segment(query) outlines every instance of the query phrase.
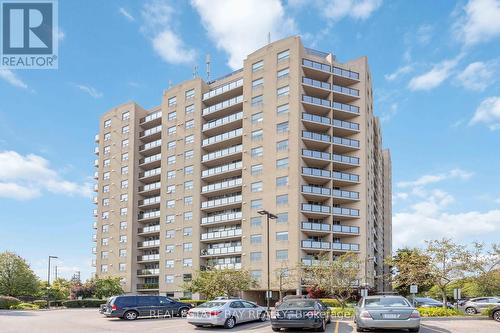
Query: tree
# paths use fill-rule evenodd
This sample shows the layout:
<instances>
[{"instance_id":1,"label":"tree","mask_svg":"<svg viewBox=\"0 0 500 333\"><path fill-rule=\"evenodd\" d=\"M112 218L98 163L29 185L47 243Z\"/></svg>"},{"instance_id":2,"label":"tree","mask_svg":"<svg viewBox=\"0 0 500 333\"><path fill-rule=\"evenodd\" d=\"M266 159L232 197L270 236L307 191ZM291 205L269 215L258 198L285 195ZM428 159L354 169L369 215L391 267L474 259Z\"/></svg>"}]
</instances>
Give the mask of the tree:
<instances>
[{"instance_id":1,"label":"tree","mask_svg":"<svg viewBox=\"0 0 500 333\"><path fill-rule=\"evenodd\" d=\"M94 297L93 296L95 293L95 287L96 289L95 283L93 280L89 280L83 284L81 282L77 282L72 284L70 290L70 299L75 299L82 298L82 299Z\"/></svg>"},{"instance_id":2,"label":"tree","mask_svg":"<svg viewBox=\"0 0 500 333\"><path fill-rule=\"evenodd\" d=\"M123 294L123 290L121 284L120 277L107 276L102 278L96 277L93 281L95 287L94 294L95 297L101 299L106 298L111 296Z\"/></svg>"},{"instance_id":3,"label":"tree","mask_svg":"<svg viewBox=\"0 0 500 333\"><path fill-rule=\"evenodd\" d=\"M433 278L430 271L429 257L419 249L415 248L404 248L402 249L398 249L393 257L386 260L386 263L393 267L393 276L392 274L393 287L398 293L405 296L409 295L409 289L411 285L419 285L419 292L424 292L430 289L433 284Z\"/></svg>"},{"instance_id":4,"label":"tree","mask_svg":"<svg viewBox=\"0 0 500 333\"><path fill-rule=\"evenodd\" d=\"M295 289L298 285L299 275L299 269L296 267L292 268L288 267L287 262L282 262L281 267L275 270L275 276L278 287L279 295L279 299L282 300L284 291L291 289Z\"/></svg>"},{"instance_id":5,"label":"tree","mask_svg":"<svg viewBox=\"0 0 500 333\"><path fill-rule=\"evenodd\" d=\"M488 295L495 295L500 289L500 244L492 244L489 250L485 250L485 244L476 242L473 245L472 253L470 259L470 266L472 274L481 290L482 294L481 296Z\"/></svg>"},{"instance_id":6,"label":"tree","mask_svg":"<svg viewBox=\"0 0 500 333\"><path fill-rule=\"evenodd\" d=\"M470 251L467 251L466 247L455 243L450 239L443 238L442 240L437 240L427 241L427 246L425 253L429 259L429 271L432 277L433 282L438 289L442 298L443 308L446 308L447 304L447 297L446 295L447 287L454 281L464 277L467 272L471 270L471 259L472 255Z\"/></svg>"},{"instance_id":7,"label":"tree","mask_svg":"<svg viewBox=\"0 0 500 333\"><path fill-rule=\"evenodd\" d=\"M245 270L223 269L209 269L211 270L197 271L191 281L184 283L183 287L189 292L203 294L208 299L212 299L218 296L235 296L240 291L245 291L258 285L256 282L251 276L249 272Z\"/></svg>"},{"instance_id":8,"label":"tree","mask_svg":"<svg viewBox=\"0 0 500 333\"><path fill-rule=\"evenodd\" d=\"M12 252L7 252L0 253L0 294L10 296L31 296L37 293L38 289L38 278L24 259Z\"/></svg>"},{"instance_id":9,"label":"tree","mask_svg":"<svg viewBox=\"0 0 500 333\"><path fill-rule=\"evenodd\" d=\"M324 291L327 295L335 297L340 303L342 308L344 308L348 299L352 297L357 287L360 262L359 259L355 253L347 253L337 257L332 261L320 259L318 265L307 266L303 266L305 277L305 282L311 287L317 288Z\"/></svg>"},{"instance_id":10,"label":"tree","mask_svg":"<svg viewBox=\"0 0 500 333\"><path fill-rule=\"evenodd\" d=\"M52 283L49 290L50 300L64 300L69 298L71 285L70 281L63 278L56 278ZM39 290L38 297L43 298L47 297L47 281L39 281Z\"/></svg>"}]
</instances>

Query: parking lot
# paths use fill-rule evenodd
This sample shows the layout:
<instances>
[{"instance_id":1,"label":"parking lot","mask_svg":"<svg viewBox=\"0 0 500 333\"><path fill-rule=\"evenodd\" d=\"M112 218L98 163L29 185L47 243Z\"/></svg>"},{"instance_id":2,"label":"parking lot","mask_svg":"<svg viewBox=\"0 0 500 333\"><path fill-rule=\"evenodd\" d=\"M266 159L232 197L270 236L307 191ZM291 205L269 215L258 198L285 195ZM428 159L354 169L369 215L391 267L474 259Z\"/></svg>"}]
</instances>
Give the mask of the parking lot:
<instances>
[{"instance_id":1,"label":"parking lot","mask_svg":"<svg viewBox=\"0 0 500 333\"><path fill-rule=\"evenodd\" d=\"M68 333L97 333L118 332L123 333L134 332L173 332L177 333L192 332L237 332L272 333L269 322L256 322L239 325L231 330L220 328L197 328L187 323L185 319L181 318L149 319L140 319L132 322L115 319L108 319L99 314L96 309L62 309L64 310L38 311L0 311L0 333L51 333L55 332ZM427 320L423 321L420 333L468 333L472 332L485 333L494 333L500 331L500 324L491 320L478 320L443 319L439 320ZM334 320L328 325L327 332L332 333L346 333L355 332L353 323L349 320Z\"/></svg>"}]
</instances>

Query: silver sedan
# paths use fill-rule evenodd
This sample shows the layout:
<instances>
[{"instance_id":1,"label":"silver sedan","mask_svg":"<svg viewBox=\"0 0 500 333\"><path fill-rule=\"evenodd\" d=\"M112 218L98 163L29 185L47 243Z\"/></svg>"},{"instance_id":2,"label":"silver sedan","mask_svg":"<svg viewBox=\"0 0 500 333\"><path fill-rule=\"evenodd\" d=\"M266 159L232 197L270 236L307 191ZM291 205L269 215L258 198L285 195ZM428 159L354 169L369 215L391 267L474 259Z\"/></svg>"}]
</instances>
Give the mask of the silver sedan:
<instances>
[{"instance_id":1,"label":"silver sedan","mask_svg":"<svg viewBox=\"0 0 500 333\"><path fill-rule=\"evenodd\" d=\"M266 308L260 306L252 302L241 299L223 299L219 300L209 301L188 311L187 318L187 322L198 327L207 326L223 326L226 328L232 328L239 323L259 320L263 321L267 320L267 315Z\"/></svg>"},{"instance_id":2,"label":"silver sedan","mask_svg":"<svg viewBox=\"0 0 500 333\"><path fill-rule=\"evenodd\" d=\"M419 313L410 303L407 299L401 296L392 296L380 295L378 296L368 296L361 299L355 309L355 320L357 332L362 332L366 330L377 329L407 329L411 332L418 332L420 327L420 317Z\"/></svg>"}]
</instances>

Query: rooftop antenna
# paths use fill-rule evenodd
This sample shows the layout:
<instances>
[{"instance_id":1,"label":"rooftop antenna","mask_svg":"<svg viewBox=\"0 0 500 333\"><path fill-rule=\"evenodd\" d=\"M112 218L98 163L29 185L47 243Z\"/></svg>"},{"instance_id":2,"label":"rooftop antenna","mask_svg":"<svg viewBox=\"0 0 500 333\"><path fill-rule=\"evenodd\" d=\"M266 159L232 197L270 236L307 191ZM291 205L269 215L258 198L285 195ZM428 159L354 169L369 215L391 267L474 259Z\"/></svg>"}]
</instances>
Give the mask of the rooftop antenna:
<instances>
[{"instance_id":1,"label":"rooftop antenna","mask_svg":"<svg viewBox=\"0 0 500 333\"><path fill-rule=\"evenodd\" d=\"M211 59L210 54L207 54L206 57L206 69L207 77L207 81L210 81L210 67Z\"/></svg>"},{"instance_id":2,"label":"rooftop antenna","mask_svg":"<svg viewBox=\"0 0 500 333\"><path fill-rule=\"evenodd\" d=\"M270 44L271 42L271 32L268 32L267 40L267 44Z\"/></svg>"},{"instance_id":3,"label":"rooftop antenna","mask_svg":"<svg viewBox=\"0 0 500 333\"><path fill-rule=\"evenodd\" d=\"M193 78L197 78L198 76L198 67L196 64L193 68Z\"/></svg>"}]
</instances>

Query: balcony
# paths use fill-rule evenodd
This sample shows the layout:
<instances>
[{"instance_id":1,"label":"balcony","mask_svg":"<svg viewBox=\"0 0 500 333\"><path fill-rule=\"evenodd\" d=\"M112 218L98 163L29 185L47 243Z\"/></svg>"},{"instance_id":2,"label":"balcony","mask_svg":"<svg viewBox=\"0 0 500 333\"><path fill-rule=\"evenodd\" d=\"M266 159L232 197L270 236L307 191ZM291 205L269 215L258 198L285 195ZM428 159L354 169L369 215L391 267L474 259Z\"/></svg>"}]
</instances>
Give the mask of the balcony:
<instances>
[{"instance_id":1,"label":"balcony","mask_svg":"<svg viewBox=\"0 0 500 333\"><path fill-rule=\"evenodd\" d=\"M139 194L144 195L148 195L159 194L160 192L161 186L161 182L154 182L156 183L152 183L142 186L141 185L138 189Z\"/></svg>"},{"instance_id":2,"label":"balcony","mask_svg":"<svg viewBox=\"0 0 500 333\"><path fill-rule=\"evenodd\" d=\"M157 283L149 283L147 284L137 284L137 286L136 286L138 291L159 290L159 284Z\"/></svg>"},{"instance_id":3,"label":"balcony","mask_svg":"<svg viewBox=\"0 0 500 333\"><path fill-rule=\"evenodd\" d=\"M99 177L99 175L98 171L95 171L94 173L94 177L93 177L96 181Z\"/></svg>"},{"instance_id":4,"label":"balcony","mask_svg":"<svg viewBox=\"0 0 500 333\"><path fill-rule=\"evenodd\" d=\"M154 127L141 132L140 131L139 138L142 139L155 140L160 138L161 137L162 125L159 125Z\"/></svg>"},{"instance_id":5,"label":"balcony","mask_svg":"<svg viewBox=\"0 0 500 333\"><path fill-rule=\"evenodd\" d=\"M241 188L242 184L242 178L235 178L237 179L233 179L216 183L210 184L202 187L201 193L204 194L216 195L220 193L226 192L227 190L232 189Z\"/></svg>"},{"instance_id":6,"label":"balcony","mask_svg":"<svg viewBox=\"0 0 500 333\"><path fill-rule=\"evenodd\" d=\"M225 131L237 129L242 127L243 112L238 112L209 122L203 125L202 130L205 135L211 135L219 133L221 131Z\"/></svg>"},{"instance_id":7,"label":"balcony","mask_svg":"<svg viewBox=\"0 0 500 333\"><path fill-rule=\"evenodd\" d=\"M333 171L332 173L332 177L336 185L344 186L347 185L351 185L359 183L359 175L343 172Z\"/></svg>"},{"instance_id":8,"label":"balcony","mask_svg":"<svg viewBox=\"0 0 500 333\"><path fill-rule=\"evenodd\" d=\"M211 181L223 178L228 178L239 175L241 174L242 166L242 161L237 161L239 162L235 162L216 167L205 170L202 171L202 178L206 181Z\"/></svg>"},{"instance_id":9,"label":"balcony","mask_svg":"<svg viewBox=\"0 0 500 333\"><path fill-rule=\"evenodd\" d=\"M99 155L99 147L95 147L94 149L94 153L97 155Z\"/></svg>"},{"instance_id":10,"label":"balcony","mask_svg":"<svg viewBox=\"0 0 500 333\"><path fill-rule=\"evenodd\" d=\"M218 148L222 148L224 146L231 146L236 144L240 144L242 141L242 137L243 129L239 128L234 130L217 135L203 140L202 145L203 149L208 150L213 150Z\"/></svg>"},{"instance_id":11,"label":"balcony","mask_svg":"<svg viewBox=\"0 0 500 333\"><path fill-rule=\"evenodd\" d=\"M99 167L99 161L100 160L96 159L94 161L94 167Z\"/></svg>"},{"instance_id":12,"label":"balcony","mask_svg":"<svg viewBox=\"0 0 500 333\"><path fill-rule=\"evenodd\" d=\"M92 201L94 204L98 204L98 197L96 196L94 196L92 200Z\"/></svg>"},{"instance_id":13,"label":"balcony","mask_svg":"<svg viewBox=\"0 0 500 333\"><path fill-rule=\"evenodd\" d=\"M302 149L302 158L306 161L309 166L323 168L327 166L331 163L331 154L327 152L315 151L317 150Z\"/></svg>"},{"instance_id":14,"label":"balcony","mask_svg":"<svg viewBox=\"0 0 500 333\"><path fill-rule=\"evenodd\" d=\"M301 192L304 196L306 198L309 200L315 201L319 201L327 199L332 195L332 190L329 188L324 187L316 186L303 185L301 188Z\"/></svg>"},{"instance_id":15,"label":"balcony","mask_svg":"<svg viewBox=\"0 0 500 333\"><path fill-rule=\"evenodd\" d=\"M137 270L137 276L156 276L160 274L160 270L159 268L156 268L152 269L143 269Z\"/></svg>"},{"instance_id":16,"label":"balcony","mask_svg":"<svg viewBox=\"0 0 500 333\"><path fill-rule=\"evenodd\" d=\"M148 254L150 255L146 255L138 256L137 259L138 262L150 262L159 261L160 257L160 255L158 254Z\"/></svg>"},{"instance_id":17,"label":"balcony","mask_svg":"<svg viewBox=\"0 0 500 333\"><path fill-rule=\"evenodd\" d=\"M154 219L156 219L160 217L160 211L159 209L157 210L153 210L138 214L138 221L144 221Z\"/></svg>"},{"instance_id":18,"label":"balcony","mask_svg":"<svg viewBox=\"0 0 500 333\"><path fill-rule=\"evenodd\" d=\"M360 230L359 227L355 226L339 225L332 225L332 232L336 234L355 235L359 235Z\"/></svg>"},{"instance_id":19,"label":"balcony","mask_svg":"<svg viewBox=\"0 0 500 333\"><path fill-rule=\"evenodd\" d=\"M95 242L97 241L97 236L98 235L94 234L92 236L92 241Z\"/></svg>"},{"instance_id":20,"label":"balcony","mask_svg":"<svg viewBox=\"0 0 500 333\"><path fill-rule=\"evenodd\" d=\"M242 196L240 195L235 195L233 196L228 196L223 198L206 201L201 203L201 209L206 211L211 210L215 210L219 209L223 207L226 208L237 207L241 205L242 200Z\"/></svg>"},{"instance_id":21,"label":"balcony","mask_svg":"<svg viewBox=\"0 0 500 333\"><path fill-rule=\"evenodd\" d=\"M142 144L139 148L139 152L142 153L148 152L149 153L158 153L161 151L161 147L162 141L161 139L157 139L159 140L152 141L143 145Z\"/></svg>"},{"instance_id":22,"label":"balcony","mask_svg":"<svg viewBox=\"0 0 500 333\"><path fill-rule=\"evenodd\" d=\"M242 268L242 264L240 263L227 263L223 264L220 264L210 265L211 268L216 269L237 269L237 270Z\"/></svg>"},{"instance_id":23,"label":"balcony","mask_svg":"<svg viewBox=\"0 0 500 333\"><path fill-rule=\"evenodd\" d=\"M331 136L327 134L323 134L312 132L306 131L302 131L302 139L303 139L306 146L312 149L318 149L322 150L327 149L330 147L331 141Z\"/></svg>"},{"instance_id":24,"label":"balcony","mask_svg":"<svg viewBox=\"0 0 500 333\"><path fill-rule=\"evenodd\" d=\"M301 247L305 249L324 250L330 250L330 242L321 241L311 240L302 240L301 243Z\"/></svg>"},{"instance_id":25,"label":"balcony","mask_svg":"<svg viewBox=\"0 0 500 333\"><path fill-rule=\"evenodd\" d=\"M159 206L161 202L161 197L159 196L153 196L155 197L150 197L143 200L139 200L138 202L138 206L141 208L143 208L153 206Z\"/></svg>"},{"instance_id":26,"label":"balcony","mask_svg":"<svg viewBox=\"0 0 500 333\"><path fill-rule=\"evenodd\" d=\"M242 218L242 212L230 212L232 213L227 213L216 215L209 216L201 218L201 224L204 225L212 225L224 223L225 224L237 222L240 222Z\"/></svg>"},{"instance_id":27,"label":"balcony","mask_svg":"<svg viewBox=\"0 0 500 333\"><path fill-rule=\"evenodd\" d=\"M317 234L321 234L330 233L331 229L331 225L330 224L322 223L302 222L301 223L301 228L303 231L307 231L308 233Z\"/></svg>"},{"instance_id":28,"label":"balcony","mask_svg":"<svg viewBox=\"0 0 500 333\"><path fill-rule=\"evenodd\" d=\"M334 129L334 133L337 134L344 136L353 135L351 134L359 133L359 124L357 123L352 122L343 120L333 119L332 124Z\"/></svg>"},{"instance_id":29,"label":"balcony","mask_svg":"<svg viewBox=\"0 0 500 333\"><path fill-rule=\"evenodd\" d=\"M151 113L145 117L140 119L140 121L139 122L142 127L153 127L158 125L161 124L162 111L157 111L152 113Z\"/></svg>"},{"instance_id":30,"label":"balcony","mask_svg":"<svg viewBox=\"0 0 500 333\"><path fill-rule=\"evenodd\" d=\"M358 252L359 250L359 244L350 243L346 243L335 242L331 243L331 249L334 251L351 251Z\"/></svg>"},{"instance_id":31,"label":"balcony","mask_svg":"<svg viewBox=\"0 0 500 333\"><path fill-rule=\"evenodd\" d=\"M342 120L348 119L353 117L354 116L358 116L360 113L360 107L349 104L337 102L333 102L332 104L333 114L334 118Z\"/></svg>"},{"instance_id":32,"label":"balcony","mask_svg":"<svg viewBox=\"0 0 500 333\"><path fill-rule=\"evenodd\" d=\"M161 176L161 168L159 167L157 168L148 170L144 172L139 173L139 180L143 182L147 180L148 181L156 181L160 180Z\"/></svg>"},{"instance_id":33,"label":"balcony","mask_svg":"<svg viewBox=\"0 0 500 333\"><path fill-rule=\"evenodd\" d=\"M301 261L302 265L307 266L318 266L320 265L325 266L330 264L330 261L326 260L313 259L309 258L302 258Z\"/></svg>"},{"instance_id":34,"label":"balcony","mask_svg":"<svg viewBox=\"0 0 500 333\"><path fill-rule=\"evenodd\" d=\"M333 109L335 119L344 120L359 115L360 111L359 107L354 105L337 102L333 102L333 103L329 100L319 98L306 95L302 95L302 101L307 107L305 108L318 113L326 114L330 109Z\"/></svg>"},{"instance_id":35,"label":"balcony","mask_svg":"<svg viewBox=\"0 0 500 333\"><path fill-rule=\"evenodd\" d=\"M220 240L225 239L240 238L242 234L242 230L240 229L231 229L227 230L217 231L212 232L202 233L201 236L201 241Z\"/></svg>"},{"instance_id":36,"label":"balcony","mask_svg":"<svg viewBox=\"0 0 500 333\"><path fill-rule=\"evenodd\" d=\"M96 254L97 252L97 248L96 247L92 247L92 254Z\"/></svg>"},{"instance_id":37,"label":"balcony","mask_svg":"<svg viewBox=\"0 0 500 333\"><path fill-rule=\"evenodd\" d=\"M137 243L137 247L140 248L157 247L160 245L160 240L158 239L154 239L156 240L151 240L140 242Z\"/></svg>"},{"instance_id":38,"label":"balcony","mask_svg":"<svg viewBox=\"0 0 500 333\"><path fill-rule=\"evenodd\" d=\"M331 91L331 87L330 83L305 77L303 77L302 80L302 86L304 90L305 93L309 95L314 95L314 96L327 99L328 98Z\"/></svg>"},{"instance_id":39,"label":"balcony","mask_svg":"<svg viewBox=\"0 0 500 333\"><path fill-rule=\"evenodd\" d=\"M312 217L325 217L330 215L331 213L331 208L332 207L323 205L313 204L302 203L301 206L302 213Z\"/></svg>"},{"instance_id":40,"label":"balcony","mask_svg":"<svg viewBox=\"0 0 500 333\"><path fill-rule=\"evenodd\" d=\"M97 229L97 222L93 222L92 227L93 229Z\"/></svg>"},{"instance_id":41,"label":"balcony","mask_svg":"<svg viewBox=\"0 0 500 333\"><path fill-rule=\"evenodd\" d=\"M352 191L342 190L333 189L331 192L332 197L336 199L335 202L347 202L358 201L359 199L359 192Z\"/></svg>"},{"instance_id":42,"label":"balcony","mask_svg":"<svg viewBox=\"0 0 500 333\"><path fill-rule=\"evenodd\" d=\"M337 101L344 102L348 103L359 98L359 90L339 85L334 84L333 86L332 84L333 99ZM334 82L336 82L335 79Z\"/></svg>"},{"instance_id":43,"label":"balcony","mask_svg":"<svg viewBox=\"0 0 500 333\"><path fill-rule=\"evenodd\" d=\"M160 225L158 224L156 225L148 226L143 228L139 228L138 230L138 234L145 234L156 233L160 232Z\"/></svg>"},{"instance_id":44,"label":"balcony","mask_svg":"<svg viewBox=\"0 0 500 333\"><path fill-rule=\"evenodd\" d=\"M203 102L218 102L222 100L227 99L230 95L241 94L243 85L243 79L238 79L238 80L227 83L213 89L208 92L204 93L202 98Z\"/></svg>"},{"instance_id":45,"label":"balcony","mask_svg":"<svg viewBox=\"0 0 500 333\"><path fill-rule=\"evenodd\" d=\"M99 143L99 134L96 134L94 139L95 143Z\"/></svg>"},{"instance_id":46,"label":"balcony","mask_svg":"<svg viewBox=\"0 0 500 333\"><path fill-rule=\"evenodd\" d=\"M320 116L304 112L302 114L302 119L306 128L309 130L320 132L324 132L328 131L331 125L331 119L328 117Z\"/></svg>"},{"instance_id":47,"label":"balcony","mask_svg":"<svg viewBox=\"0 0 500 333\"><path fill-rule=\"evenodd\" d=\"M357 209L346 208L340 207L332 207L332 212L335 217L340 219L351 218L359 218L359 210Z\"/></svg>"},{"instance_id":48,"label":"balcony","mask_svg":"<svg viewBox=\"0 0 500 333\"><path fill-rule=\"evenodd\" d=\"M161 165L161 153L156 154L139 160L139 166L142 167L157 167Z\"/></svg>"},{"instance_id":49,"label":"balcony","mask_svg":"<svg viewBox=\"0 0 500 333\"><path fill-rule=\"evenodd\" d=\"M209 153L202 156L202 163L208 166L212 166L217 163L229 162L236 159L234 158L239 156L241 160L241 154L243 150L243 146L241 144L227 148Z\"/></svg>"},{"instance_id":50,"label":"balcony","mask_svg":"<svg viewBox=\"0 0 500 333\"><path fill-rule=\"evenodd\" d=\"M359 158L345 155L336 154L332 154L332 159L334 168L340 170L348 169L354 167L356 167L360 165L360 160Z\"/></svg>"},{"instance_id":51,"label":"balcony","mask_svg":"<svg viewBox=\"0 0 500 333\"><path fill-rule=\"evenodd\" d=\"M204 118L208 120L213 119L217 117L222 117L235 112L241 110L243 101L243 96L242 95L232 98L211 106L203 109L202 114Z\"/></svg>"},{"instance_id":52,"label":"balcony","mask_svg":"<svg viewBox=\"0 0 500 333\"><path fill-rule=\"evenodd\" d=\"M304 167L302 169L302 176L308 183L313 184L321 185L327 183L331 180L331 171L318 168L314 168Z\"/></svg>"},{"instance_id":53,"label":"balcony","mask_svg":"<svg viewBox=\"0 0 500 333\"><path fill-rule=\"evenodd\" d=\"M330 65L306 59L302 59L302 64L305 74L311 77L326 79L332 74L334 75L334 81L339 83L342 85L348 85L353 84L359 82L359 73L353 71Z\"/></svg>"},{"instance_id":54,"label":"balcony","mask_svg":"<svg viewBox=\"0 0 500 333\"><path fill-rule=\"evenodd\" d=\"M234 246L215 248L211 248L203 249L201 252L201 256L204 257L216 256L231 255L237 253L241 253L242 251L242 246L240 245L238 246Z\"/></svg>"},{"instance_id":55,"label":"balcony","mask_svg":"<svg viewBox=\"0 0 500 333\"><path fill-rule=\"evenodd\" d=\"M360 148L360 144L359 140L335 136L333 136L332 139L332 144L333 142L335 152L344 153L357 150Z\"/></svg>"}]
</instances>

